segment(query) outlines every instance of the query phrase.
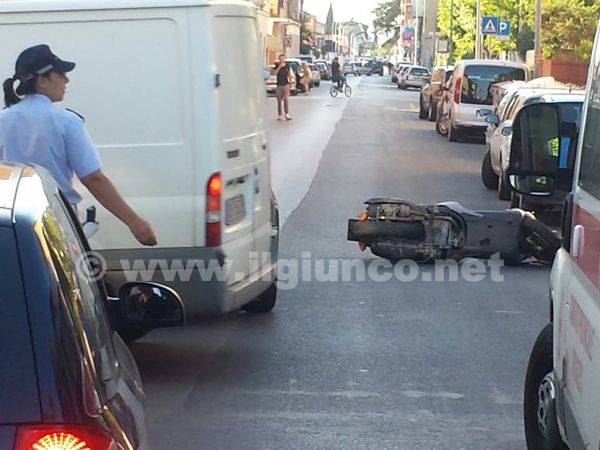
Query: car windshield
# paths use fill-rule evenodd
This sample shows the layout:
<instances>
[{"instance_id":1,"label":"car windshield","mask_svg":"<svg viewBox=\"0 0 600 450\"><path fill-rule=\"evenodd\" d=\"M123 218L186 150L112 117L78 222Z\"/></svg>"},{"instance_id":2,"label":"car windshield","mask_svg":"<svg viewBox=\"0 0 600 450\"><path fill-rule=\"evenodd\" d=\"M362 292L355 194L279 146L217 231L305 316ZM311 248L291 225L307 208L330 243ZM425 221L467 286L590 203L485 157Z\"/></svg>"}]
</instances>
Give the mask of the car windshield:
<instances>
[{"instance_id":1,"label":"car windshield","mask_svg":"<svg viewBox=\"0 0 600 450\"><path fill-rule=\"evenodd\" d=\"M294 61L287 61L287 63L291 68L294 72L298 72L299 68L300 68L300 64L298 62Z\"/></svg>"},{"instance_id":2,"label":"car windshield","mask_svg":"<svg viewBox=\"0 0 600 450\"><path fill-rule=\"evenodd\" d=\"M524 69L512 67L474 65L466 67L462 83L462 91L461 102L468 104L492 105L493 101L491 86L496 83L507 81L518 80L524 81L526 77Z\"/></svg>"}]
</instances>

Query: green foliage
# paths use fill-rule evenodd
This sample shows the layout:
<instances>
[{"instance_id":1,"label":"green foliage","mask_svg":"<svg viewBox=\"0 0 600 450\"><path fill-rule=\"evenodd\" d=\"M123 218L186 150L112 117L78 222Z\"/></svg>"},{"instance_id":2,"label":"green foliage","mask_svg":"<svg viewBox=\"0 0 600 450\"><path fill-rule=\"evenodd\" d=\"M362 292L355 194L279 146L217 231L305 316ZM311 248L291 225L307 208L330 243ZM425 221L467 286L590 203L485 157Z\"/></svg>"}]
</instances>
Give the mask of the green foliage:
<instances>
[{"instance_id":1,"label":"green foliage","mask_svg":"<svg viewBox=\"0 0 600 450\"><path fill-rule=\"evenodd\" d=\"M544 58L549 58L558 53L567 52L575 54L578 58L586 60L590 58L595 32L600 11L600 0L544 0L543 9L543 15L542 50Z\"/></svg>"},{"instance_id":2,"label":"green foliage","mask_svg":"<svg viewBox=\"0 0 600 450\"><path fill-rule=\"evenodd\" d=\"M535 43L535 34L532 28L528 26L524 26L518 34L517 39L517 49L521 58L525 60L527 51L534 49Z\"/></svg>"},{"instance_id":3,"label":"green foliage","mask_svg":"<svg viewBox=\"0 0 600 450\"><path fill-rule=\"evenodd\" d=\"M400 0L389 0L381 3L373 11L375 18L373 21L373 25L375 33L393 34L389 40L384 43L382 47L388 50L398 41L400 34L399 24L397 20L400 13Z\"/></svg>"},{"instance_id":4,"label":"green foliage","mask_svg":"<svg viewBox=\"0 0 600 450\"><path fill-rule=\"evenodd\" d=\"M476 0L440 0L438 14L438 30L448 37L452 36L454 45L453 56L455 60L473 56L476 37ZM492 37L485 37L484 47L489 53L494 54L503 51L516 49L519 24L519 15L520 9L519 0L481 0L482 15L498 16L511 21L511 40L502 40ZM535 18L534 9L535 0L521 0L523 14L521 18L523 26L533 27ZM452 33L450 33L450 16L453 3L453 22Z\"/></svg>"}]
</instances>

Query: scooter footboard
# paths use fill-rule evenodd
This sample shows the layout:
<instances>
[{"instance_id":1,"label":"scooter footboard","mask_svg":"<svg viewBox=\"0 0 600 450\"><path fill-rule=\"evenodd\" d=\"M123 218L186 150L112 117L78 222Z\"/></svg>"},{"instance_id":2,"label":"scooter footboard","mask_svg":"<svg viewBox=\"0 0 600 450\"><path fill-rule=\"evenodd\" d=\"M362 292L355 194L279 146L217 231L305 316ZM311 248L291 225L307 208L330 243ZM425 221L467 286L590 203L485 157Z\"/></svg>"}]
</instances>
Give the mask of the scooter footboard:
<instances>
[{"instance_id":1,"label":"scooter footboard","mask_svg":"<svg viewBox=\"0 0 600 450\"><path fill-rule=\"evenodd\" d=\"M463 214L463 217L466 223L466 240L463 249L464 257L471 256L469 257L487 258L495 254L499 254L502 259L517 261L521 259L521 226L523 219L523 215L521 211L517 210L507 210L503 211L477 211L476 215Z\"/></svg>"}]
</instances>

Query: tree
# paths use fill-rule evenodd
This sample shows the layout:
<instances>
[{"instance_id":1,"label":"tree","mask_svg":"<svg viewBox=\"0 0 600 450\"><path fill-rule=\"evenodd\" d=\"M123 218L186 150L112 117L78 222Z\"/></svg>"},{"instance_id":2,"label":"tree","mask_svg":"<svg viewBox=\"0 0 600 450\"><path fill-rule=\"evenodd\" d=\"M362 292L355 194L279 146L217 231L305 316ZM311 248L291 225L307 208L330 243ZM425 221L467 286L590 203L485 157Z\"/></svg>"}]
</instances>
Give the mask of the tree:
<instances>
[{"instance_id":1,"label":"tree","mask_svg":"<svg viewBox=\"0 0 600 450\"><path fill-rule=\"evenodd\" d=\"M438 16L438 30L449 38L452 34L454 60L473 56L476 37L476 0L440 0ZM511 40L502 40L491 37L485 37L484 46L489 53L496 54L502 51L517 49L519 22L524 26L533 27L535 16L534 0L522 0L523 17L519 17L520 9L518 0L481 0L482 15L498 16L511 22ZM453 2L453 26L452 33L450 33L450 13Z\"/></svg>"},{"instance_id":2,"label":"tree","mask_svg":"<svg viewBox=\"0 0 600 450\"><path fill-rule=\"evenodd\" d=\"M375 18L373 22L373 25L375 33L384 33L388 35L392 33L393 35L384 45L392 46L400 38L400 29L397 20L400 13L400 0L388 0L378 5L373 11Z\"/></svg>"},{"instance_id":3,"label":"tree","mask_svg":"<svg viewBox=\"0 0 600 450\"><path fill-rule=\"evenodd\" d=\"M571 53L581 59L590 59L600 7L600 0L545 0L543 8L542 41L543 58L550 58L557 53L566 52Z\"/></svg>"},{"instance_id":4,"label":"tree","mask_svg":"<svg viewBox=\"0 0 600 450\"><path fill-rule=\"evenodd\" d=\"M302 19L301 26L300 34L302 37L302 41L300 44L300 54L310 54L312 49L311 43L313 39L312 31L310 28L311 20L311 16L307 14L304 14Z\"/></svg>"}]
</instances>

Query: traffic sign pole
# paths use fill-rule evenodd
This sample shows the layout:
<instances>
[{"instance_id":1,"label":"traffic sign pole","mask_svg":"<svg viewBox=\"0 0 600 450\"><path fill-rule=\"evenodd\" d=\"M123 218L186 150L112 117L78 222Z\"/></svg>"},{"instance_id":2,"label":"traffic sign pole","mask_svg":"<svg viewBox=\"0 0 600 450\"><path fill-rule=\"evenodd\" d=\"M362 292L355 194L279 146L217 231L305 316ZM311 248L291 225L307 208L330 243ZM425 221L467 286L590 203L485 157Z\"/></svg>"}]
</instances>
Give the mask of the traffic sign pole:
<instances>
[{"instance_id":1,"label":"traffic sign pole","mask_svg":"<svg viewBox=\"0 0 600 450\"><path fill-rule=\"evenodd\" d=\"M477 0L476 9L477 14L476 15L477 19L476 34L475 55L475 59L481 59L481 53L482 31L482 24L481 5L481 1Z\"/></svg>"}]
</instances>

